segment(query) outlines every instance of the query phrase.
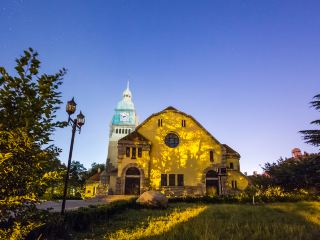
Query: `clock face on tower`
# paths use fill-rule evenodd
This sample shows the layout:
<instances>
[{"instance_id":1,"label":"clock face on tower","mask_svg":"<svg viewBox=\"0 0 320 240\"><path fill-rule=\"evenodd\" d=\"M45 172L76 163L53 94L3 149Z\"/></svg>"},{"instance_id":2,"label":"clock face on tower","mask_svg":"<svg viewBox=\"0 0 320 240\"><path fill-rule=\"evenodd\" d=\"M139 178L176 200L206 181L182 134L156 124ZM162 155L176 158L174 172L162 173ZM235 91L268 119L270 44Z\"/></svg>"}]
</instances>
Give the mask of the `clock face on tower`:
<instances>
[{"instance_id":1,"label":"clock face on tower","mask_svg":"<svg viewBox=\"0 0 320 240\"><path fill-rule=\"evenodd\" d=\"M129 113L127 112L121 112L120 115L120 121L123 122L128 122L129 120Z\"/></svg>"}]
</instances>

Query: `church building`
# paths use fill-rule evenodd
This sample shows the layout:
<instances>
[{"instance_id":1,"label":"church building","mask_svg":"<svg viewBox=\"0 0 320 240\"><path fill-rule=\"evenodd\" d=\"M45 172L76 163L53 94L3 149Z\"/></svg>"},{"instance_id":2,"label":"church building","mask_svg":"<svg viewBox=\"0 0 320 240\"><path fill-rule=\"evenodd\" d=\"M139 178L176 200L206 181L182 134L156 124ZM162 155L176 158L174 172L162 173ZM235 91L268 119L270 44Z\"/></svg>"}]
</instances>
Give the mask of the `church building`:
<instances>
[{"instance_id":1,"label":"church building","mask_svg":"<svg viewBox=\"0 0 320 240\"><path fill-rule=\"evenodd\" d=\"M117 194L138 195L148 190L157 190L169 195L179 196L184 195L223 195L243 190L247 187L248 181L246 177L240 170L240 154L227 145L221 143L212 135L193 117L173 107L168 107L161 111L152 115L139 125L137 119L136 113L132 99L132 95L128 85L123 94L123 99L117 104L110 129L110 137L108 150L107 169L109 194Z\"/></svg>"}]
</instances>

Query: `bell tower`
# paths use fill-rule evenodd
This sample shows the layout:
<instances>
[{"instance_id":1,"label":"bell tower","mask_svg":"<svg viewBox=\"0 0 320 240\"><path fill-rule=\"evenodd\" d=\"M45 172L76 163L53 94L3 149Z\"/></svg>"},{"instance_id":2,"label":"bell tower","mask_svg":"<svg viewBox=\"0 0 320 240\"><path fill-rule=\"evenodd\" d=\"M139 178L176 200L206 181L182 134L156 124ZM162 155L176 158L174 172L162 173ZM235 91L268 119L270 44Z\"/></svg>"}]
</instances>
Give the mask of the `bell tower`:
<instances>
[{"instance_id":1,"label":"bell tower","mask_svg":"<svg viewBox=\"0 0 320 240\"><path fill-rule=\"evenodd\" d=\"M134 105L132 101L132 94L129 87L129 80L127 86L123 93L122 100L118 102L117 106L114 113L110 126L109 138L108 151L107 163L111 164L111 166L117 168L118 152L118 140L133 132L138 124L138 122Z\"/></svg>"}]
</instances>

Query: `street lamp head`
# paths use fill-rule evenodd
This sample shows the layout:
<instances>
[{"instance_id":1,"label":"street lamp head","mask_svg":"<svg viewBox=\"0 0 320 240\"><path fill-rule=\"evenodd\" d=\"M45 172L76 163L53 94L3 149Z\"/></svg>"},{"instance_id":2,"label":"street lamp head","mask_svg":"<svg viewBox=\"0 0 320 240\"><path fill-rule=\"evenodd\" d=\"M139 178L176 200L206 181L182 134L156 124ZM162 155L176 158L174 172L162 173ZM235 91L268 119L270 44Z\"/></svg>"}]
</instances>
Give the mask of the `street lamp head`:
<instances>
[{"instance_id":1,"label":"street lamp head","mask_svg":"<svg viewBox=\"0 0 320 240\"><path fill-rule=\"evenodd\" d=\"M82 113L81 110L80 112L77 116L77 123L81 128L85 123L85 117Z\"/></svg>"},{"instance_id":2,"label":"street lamp head","mask_svg":"<svg viewBox=\"0 0 320 240\"><path fill-rule=\"evenodd\" d=\"M66 108L66 112L70 115L72 115L76 110L76 105L77 105L74 100L74 98L72 98L72 100L67 102Z\"/></svg>"}]
</instances>

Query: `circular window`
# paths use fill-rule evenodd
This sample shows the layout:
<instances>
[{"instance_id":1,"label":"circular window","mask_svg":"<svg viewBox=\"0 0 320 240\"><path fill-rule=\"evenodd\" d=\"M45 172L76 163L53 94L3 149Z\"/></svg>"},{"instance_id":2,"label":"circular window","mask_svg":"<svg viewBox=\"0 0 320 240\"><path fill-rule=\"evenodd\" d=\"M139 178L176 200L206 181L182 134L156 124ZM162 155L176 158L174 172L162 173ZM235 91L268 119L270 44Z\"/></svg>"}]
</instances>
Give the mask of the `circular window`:
<instances>
[{"instance_id":1,"label":"circular window","mask_svg":"<svg viewBox=\"0 0 320 240\"><path fill-rule=\"evenodd\" d=\"M169 147L174 148L178 146L179 144L179 137L174 133L169 133L165 138L165 144Z\"/></svg>"}]
</instances>

